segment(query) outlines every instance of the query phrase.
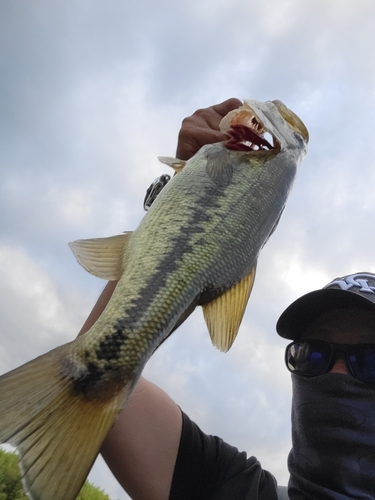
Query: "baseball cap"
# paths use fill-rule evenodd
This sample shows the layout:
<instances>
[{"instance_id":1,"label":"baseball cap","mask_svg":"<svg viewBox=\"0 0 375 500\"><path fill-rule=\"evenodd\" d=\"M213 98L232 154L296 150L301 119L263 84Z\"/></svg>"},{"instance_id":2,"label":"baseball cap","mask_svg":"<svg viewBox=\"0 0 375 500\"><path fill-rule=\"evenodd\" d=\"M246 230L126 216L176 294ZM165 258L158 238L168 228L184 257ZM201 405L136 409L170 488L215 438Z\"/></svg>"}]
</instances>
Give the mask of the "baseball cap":
<instances>
[{"instance_id":1,"label":"baseball cap","mask_svg":"<svg viewBox=\"0 0 375 500\"><path fill-rule=\"evenodd\" d=\"M308 327L317 317L330 310L336 308L359 307L367 308L375 310L375 275L371 273L363 272L336 278L325 286L323 289L314 291L302 296L291 304L281 315L276 326L277 333L282 337L292 340L298 340L303 337Z\"/></svg>"}]
</instances>

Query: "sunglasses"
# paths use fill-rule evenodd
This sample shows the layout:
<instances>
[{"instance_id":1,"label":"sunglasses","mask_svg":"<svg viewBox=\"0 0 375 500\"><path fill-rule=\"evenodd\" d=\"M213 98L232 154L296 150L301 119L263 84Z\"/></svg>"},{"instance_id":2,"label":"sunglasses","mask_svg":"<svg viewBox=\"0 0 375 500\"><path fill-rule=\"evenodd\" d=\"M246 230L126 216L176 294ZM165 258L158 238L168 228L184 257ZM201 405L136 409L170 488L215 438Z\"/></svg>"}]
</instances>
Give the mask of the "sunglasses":
<instances>
[{"instance_id":1,"label":"sunglasses","mask_svg":"<svg viewBox=\"0 0 375 500\"><path fill-rule=\"evenodd\" d=\"M285 358L285 362L287 367L290 372L301 376L310 377L315 377L330 372L334 365L338 354L344 355L348 368L353 377L367 384L375 384L375 344L335 344L317 340L302 340L293 342L286 347Z\"/></svg>"}]
</instances>

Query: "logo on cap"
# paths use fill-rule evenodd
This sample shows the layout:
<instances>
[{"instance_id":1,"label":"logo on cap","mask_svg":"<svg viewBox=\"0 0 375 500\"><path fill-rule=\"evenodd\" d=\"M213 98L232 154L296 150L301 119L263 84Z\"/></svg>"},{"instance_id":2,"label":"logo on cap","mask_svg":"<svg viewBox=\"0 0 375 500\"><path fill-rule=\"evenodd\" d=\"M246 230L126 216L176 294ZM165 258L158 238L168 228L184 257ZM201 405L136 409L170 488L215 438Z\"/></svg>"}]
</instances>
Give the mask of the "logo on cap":
<instances>
[{"instance_id":1,"label":"logo on cap","mask_svg":"<svg viewBox=\"0 0 375 500\"><path fill-rule=\"evenodd\" d=\"M343 290L349 290L354 287L359 288L358 292L362 292L374 294L375 292L375 286L369 286L369 280L375 281L375 275L367 273L360 274L355 274L336 279L323 288L328 288L334 286L339 286Z\"/></svg>"}]
</instances>

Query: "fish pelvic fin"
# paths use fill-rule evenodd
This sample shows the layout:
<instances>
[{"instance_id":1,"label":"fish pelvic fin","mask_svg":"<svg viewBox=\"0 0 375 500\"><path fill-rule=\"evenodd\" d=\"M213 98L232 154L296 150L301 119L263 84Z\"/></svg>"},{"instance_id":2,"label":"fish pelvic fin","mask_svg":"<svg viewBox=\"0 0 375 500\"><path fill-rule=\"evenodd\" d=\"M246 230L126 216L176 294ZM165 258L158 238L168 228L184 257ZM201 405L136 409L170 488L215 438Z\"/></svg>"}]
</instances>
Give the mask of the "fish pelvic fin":
<instances>
[{"instance_id":1,"label":"fish pelvic fin","mask_svg":"<svg viewBox=\"0 0 375 500\"><path fill-rule=\"evenodd\" d=\"M254 266L248 275L244 277L241 281L212 301L202 306L204 316L210 335L213 345L223 352L228 351L232 345L237 335L255 279L256 266Z\"/></svg>"},{"instance_id":2,"label":"fish pelvic fin","mask_svg":"<svg viewBox=\"0 0 375 500\"><path fill-rule=\"evenodd\" d=\"M79 264L83 266L88 272L98 277L111 281L120 279L123 273L123 255L131 232L127 232L123 234L105 238L85 239L78 240L68 243Z\"/></svg>"},{"instance_id":3,"label":"fish pelvic fin","mask_svg":"<svg viewBox=\"0 0 375 500\"><path fill-rule=\"evenodd\" d=\"M24 490L31 500L75 500L99 452L101 445L117 416L126 397L126 388L105 401L94 399L89 400L73 390L71 379L61 371L62 359L66 356L68 343L0 377L0 443L9 443L17 447Z\"/></svg>"}]
</instances>

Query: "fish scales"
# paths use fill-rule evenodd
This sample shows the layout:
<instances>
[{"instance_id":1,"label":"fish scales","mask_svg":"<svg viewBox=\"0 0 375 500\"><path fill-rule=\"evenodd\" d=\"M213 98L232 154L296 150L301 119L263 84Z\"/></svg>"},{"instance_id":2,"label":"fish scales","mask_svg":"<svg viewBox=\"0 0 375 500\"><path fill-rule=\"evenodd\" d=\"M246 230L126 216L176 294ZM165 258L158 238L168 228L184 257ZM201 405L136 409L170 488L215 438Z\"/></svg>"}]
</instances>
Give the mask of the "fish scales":
<instances>
[{"instance_id":1,"label":"fish scales","mask_svg":"<svg viewBox=\"0 0 375 500\"><path fill-rule=\"evenodd\" d=\"M192 312L196 305L202 305L213 343L223 350L227 350L236 336L253 282L258 254L275 228L283 210L299 164L305 155L308 133L301 121L278 101L263 103L247 100L240 112L229 120L230 142L204 146L165 187L135 231L129 235L78 243L73 249L79 261L91 272L100 276L110 271L119 282L104 312L88 332L74 341L58 348L0 378L0 442L10 442L19 448L25 489L33 500L73 500L86 476L105 436L130 394L148 359L166 337ZM53 485L51 478L60 469L69 471L69 482L59 476ZM263 138L266 129L273 136L274 146ZM253 129L254 118L259 125ZM252 140L259 149L255 152ZM105 266L101 266L100 259L104 259Z\"/></svg>"},{"instance_id":2,"label":"fish scales","mask_svg":"<svg viewBox=\"0 0 375 500\"><path fill-rule=\"evenodd\" d=\"M278 176L287 190L295 173L295 167L287 170L272 166L268 170L266 164L249 162L247 156L239 154L233 159L222 145L206 146L206 150L217 149L230 160L233 171L232 182L225 187L216 187L199 161L186 166L169 186L169 191L139 227L139 233L135 232L129 244L129 251L132 255L132 245L141 246L142 252L137 252L137 261L128 260L128 270L118 285L112 305L104 313L101 319L87 335L90 349L98 350L96 345L103 336L103 324L112 325L111 332L116 330L118 319L118 301L122 303L123 312L121 316L122 331L127 332L117 346L125 358L128 366L131 352L137 353L133 361L135 369L139 366L140 347L153 351L154 347L169 330L182 313L186 303L192 302L200 292L209 292L215 289L221 290L239 281L252 267L260 249L254 249L250 244L254 233L261 231L268 234L284 205L285 193L276 192L271 188ZM185 185L189 186L190 201L193 195L195 204L178 206L178 201ZM252 185L267 185L266 193L261 190L249 204L247 197ZM165 230L176 225L176 218L181 226L171 237L166 238ZM122 366L123 361L119 353L116 363L111 364L114 370ZM152 233L151 243L147 246L143 241L144 235ZM258 210L258 196L263 200L263 206ZM269 212L269 204L273 204L271 216L265 217ZM271 156L266 151L259 156ZM276 196L281 201L275 205ZM148 354L141 351L141 357ZM97 340L93 345L93 335Z\"/></svg>"}]
</instances>

